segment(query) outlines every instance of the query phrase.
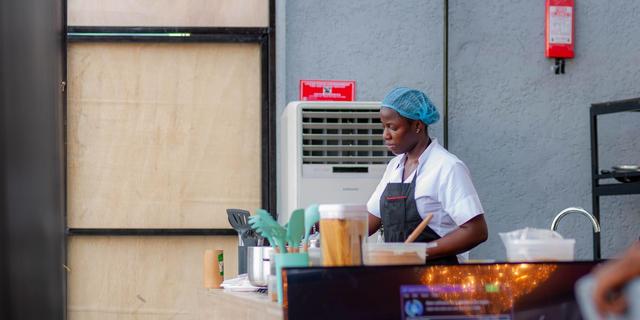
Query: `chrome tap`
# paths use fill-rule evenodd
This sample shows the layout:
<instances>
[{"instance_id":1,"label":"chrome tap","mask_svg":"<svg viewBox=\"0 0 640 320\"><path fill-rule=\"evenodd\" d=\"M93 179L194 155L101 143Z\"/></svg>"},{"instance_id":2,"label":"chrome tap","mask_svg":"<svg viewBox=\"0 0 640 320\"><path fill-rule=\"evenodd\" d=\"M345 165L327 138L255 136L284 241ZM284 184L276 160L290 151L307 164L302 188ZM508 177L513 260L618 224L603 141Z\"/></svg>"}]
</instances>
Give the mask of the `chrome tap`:
<instances>
[{"instance_id":1,"label":"chrome tap","mask_svg":"<svg viewBox=\"0 0 640 320\"><path fill-rule=\"evenodd\" d=\"M554 218L551 225L551 230L554 231L556 230L559 222L563 217L571 213L576 212L581 214L589 218L592 224L593 228L593 253L594 261L600 260L600 232L601 230L600 225L595 216L585 210L585 209L577 207L569 207L559 212Z\"/></svg>"},{"instance_id":2,"label":"chrome tap","mask_svg":"<svg viewBox=\"0 0 640 320\"><path fill-rule=\"evenodd\" d=\"M583 208L575 207L569 207L559 212L554 218L551 225L551 230L556 231L559 221L565 216L569 214L574 212L579 213L589 218L592 224L593 228L593 234L599 234L601 230L600 226L598 222L594 216Z\"/></svg>"}]
</instances>

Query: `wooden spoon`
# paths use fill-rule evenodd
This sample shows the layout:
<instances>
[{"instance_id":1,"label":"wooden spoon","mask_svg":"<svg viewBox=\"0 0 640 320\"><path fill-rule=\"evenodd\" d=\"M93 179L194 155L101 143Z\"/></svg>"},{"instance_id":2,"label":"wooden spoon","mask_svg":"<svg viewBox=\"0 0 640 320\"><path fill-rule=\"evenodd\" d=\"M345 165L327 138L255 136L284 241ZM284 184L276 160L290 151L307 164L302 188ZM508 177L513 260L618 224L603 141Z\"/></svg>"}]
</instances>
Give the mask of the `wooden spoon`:
<instances>
[{"instance_id":1,"label":"wooden spoon","mask_svg":"<svg viewBox=\"0 0 640 320\"><path fill-rule=\"evenodd\" d=\"M433 215L432 213L428 213L423 220L409 236L405 241L404 243L412 243L420 234L423 231L430 221L432 219Z\"/></svg>"}]
</instances>

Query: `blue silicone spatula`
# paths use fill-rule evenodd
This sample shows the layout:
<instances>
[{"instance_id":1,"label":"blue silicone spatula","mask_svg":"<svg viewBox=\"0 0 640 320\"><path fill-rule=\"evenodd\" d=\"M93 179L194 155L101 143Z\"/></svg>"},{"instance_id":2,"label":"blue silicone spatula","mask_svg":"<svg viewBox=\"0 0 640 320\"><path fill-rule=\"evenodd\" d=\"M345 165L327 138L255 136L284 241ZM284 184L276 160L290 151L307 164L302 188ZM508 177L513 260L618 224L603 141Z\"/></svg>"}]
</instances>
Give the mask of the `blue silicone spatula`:
<instances>
[{"instance_id":1,"label":"blue silicone spatula","mask_svg":"<svg viewBox=\"0 0 640 320\"><path fill-rule=\"evenodd\" d=\"M294 252L298 248L304 234L305 210L303 209L297 209L292 212L287 227L287 240L290 248L290 252Z\"/></svg>"}]
</instances>

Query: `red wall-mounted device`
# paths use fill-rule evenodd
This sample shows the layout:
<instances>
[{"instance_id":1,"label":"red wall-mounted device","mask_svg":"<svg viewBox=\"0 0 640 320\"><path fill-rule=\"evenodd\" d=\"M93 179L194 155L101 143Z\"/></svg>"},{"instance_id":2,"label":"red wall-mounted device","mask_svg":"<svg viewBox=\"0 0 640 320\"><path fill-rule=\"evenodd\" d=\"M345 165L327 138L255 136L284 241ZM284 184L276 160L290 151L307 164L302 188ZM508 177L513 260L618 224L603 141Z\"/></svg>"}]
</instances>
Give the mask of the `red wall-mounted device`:
<instances>
[{"instance_id":1,"label":"red wall-mounted device","mask_svg":"<svg viewBox=\"0 0 640 320\"><path fill-rule=\"evenodd\" d=\"M545 56L549 58L573 58L575 54L574 49L575 36L574 29L575 5L575 0L546 0L545 11Z\"/></svg>"}]
</instances>

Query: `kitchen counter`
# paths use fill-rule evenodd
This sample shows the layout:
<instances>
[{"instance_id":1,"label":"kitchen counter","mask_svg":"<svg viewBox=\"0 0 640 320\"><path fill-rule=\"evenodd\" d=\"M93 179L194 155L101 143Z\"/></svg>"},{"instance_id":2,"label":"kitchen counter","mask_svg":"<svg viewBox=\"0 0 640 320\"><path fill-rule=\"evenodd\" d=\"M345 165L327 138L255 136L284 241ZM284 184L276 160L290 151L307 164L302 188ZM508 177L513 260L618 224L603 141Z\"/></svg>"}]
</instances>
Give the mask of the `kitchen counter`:
<instances>
[{"instance_id":1,"label":"kitchen counter","mask_svg":"<svg viewBox=\"0 0 640 320\"><path fill-rule=\"evenodd\" d=\"M464 315L469 313L477 315L511 315L517 318L576 319L581 317L573 293L575 282L581 277L589 273L597 262L513 263L469 264L457 266L420 266L330 267L286 268L284 276L287 282L284 308L274 302L265 294L250 292L232 292L219 289L201 289L198 296L199 319L282 319L286 316L290 319L399 319L406 310L405 303L416 303L416 299L426 307L419 312L440 312L439 316ZM426 308L437 308L445 311L431 311Z\"/></svg>"},{"instance_id":2,"label":"kitchen counter","mask_svg":"<svg viewBox=\"0 0 640 320\"><path fill-rule=\"evenodd\" d=\"M278 320L283 319L283 310L276 302L272 302L267 294L252 292L232 292L221 289L202 289L198 296L198 304L200 312L199 319L239 319L237 320L251 319Z\"/></svg>"}]
</instances>

